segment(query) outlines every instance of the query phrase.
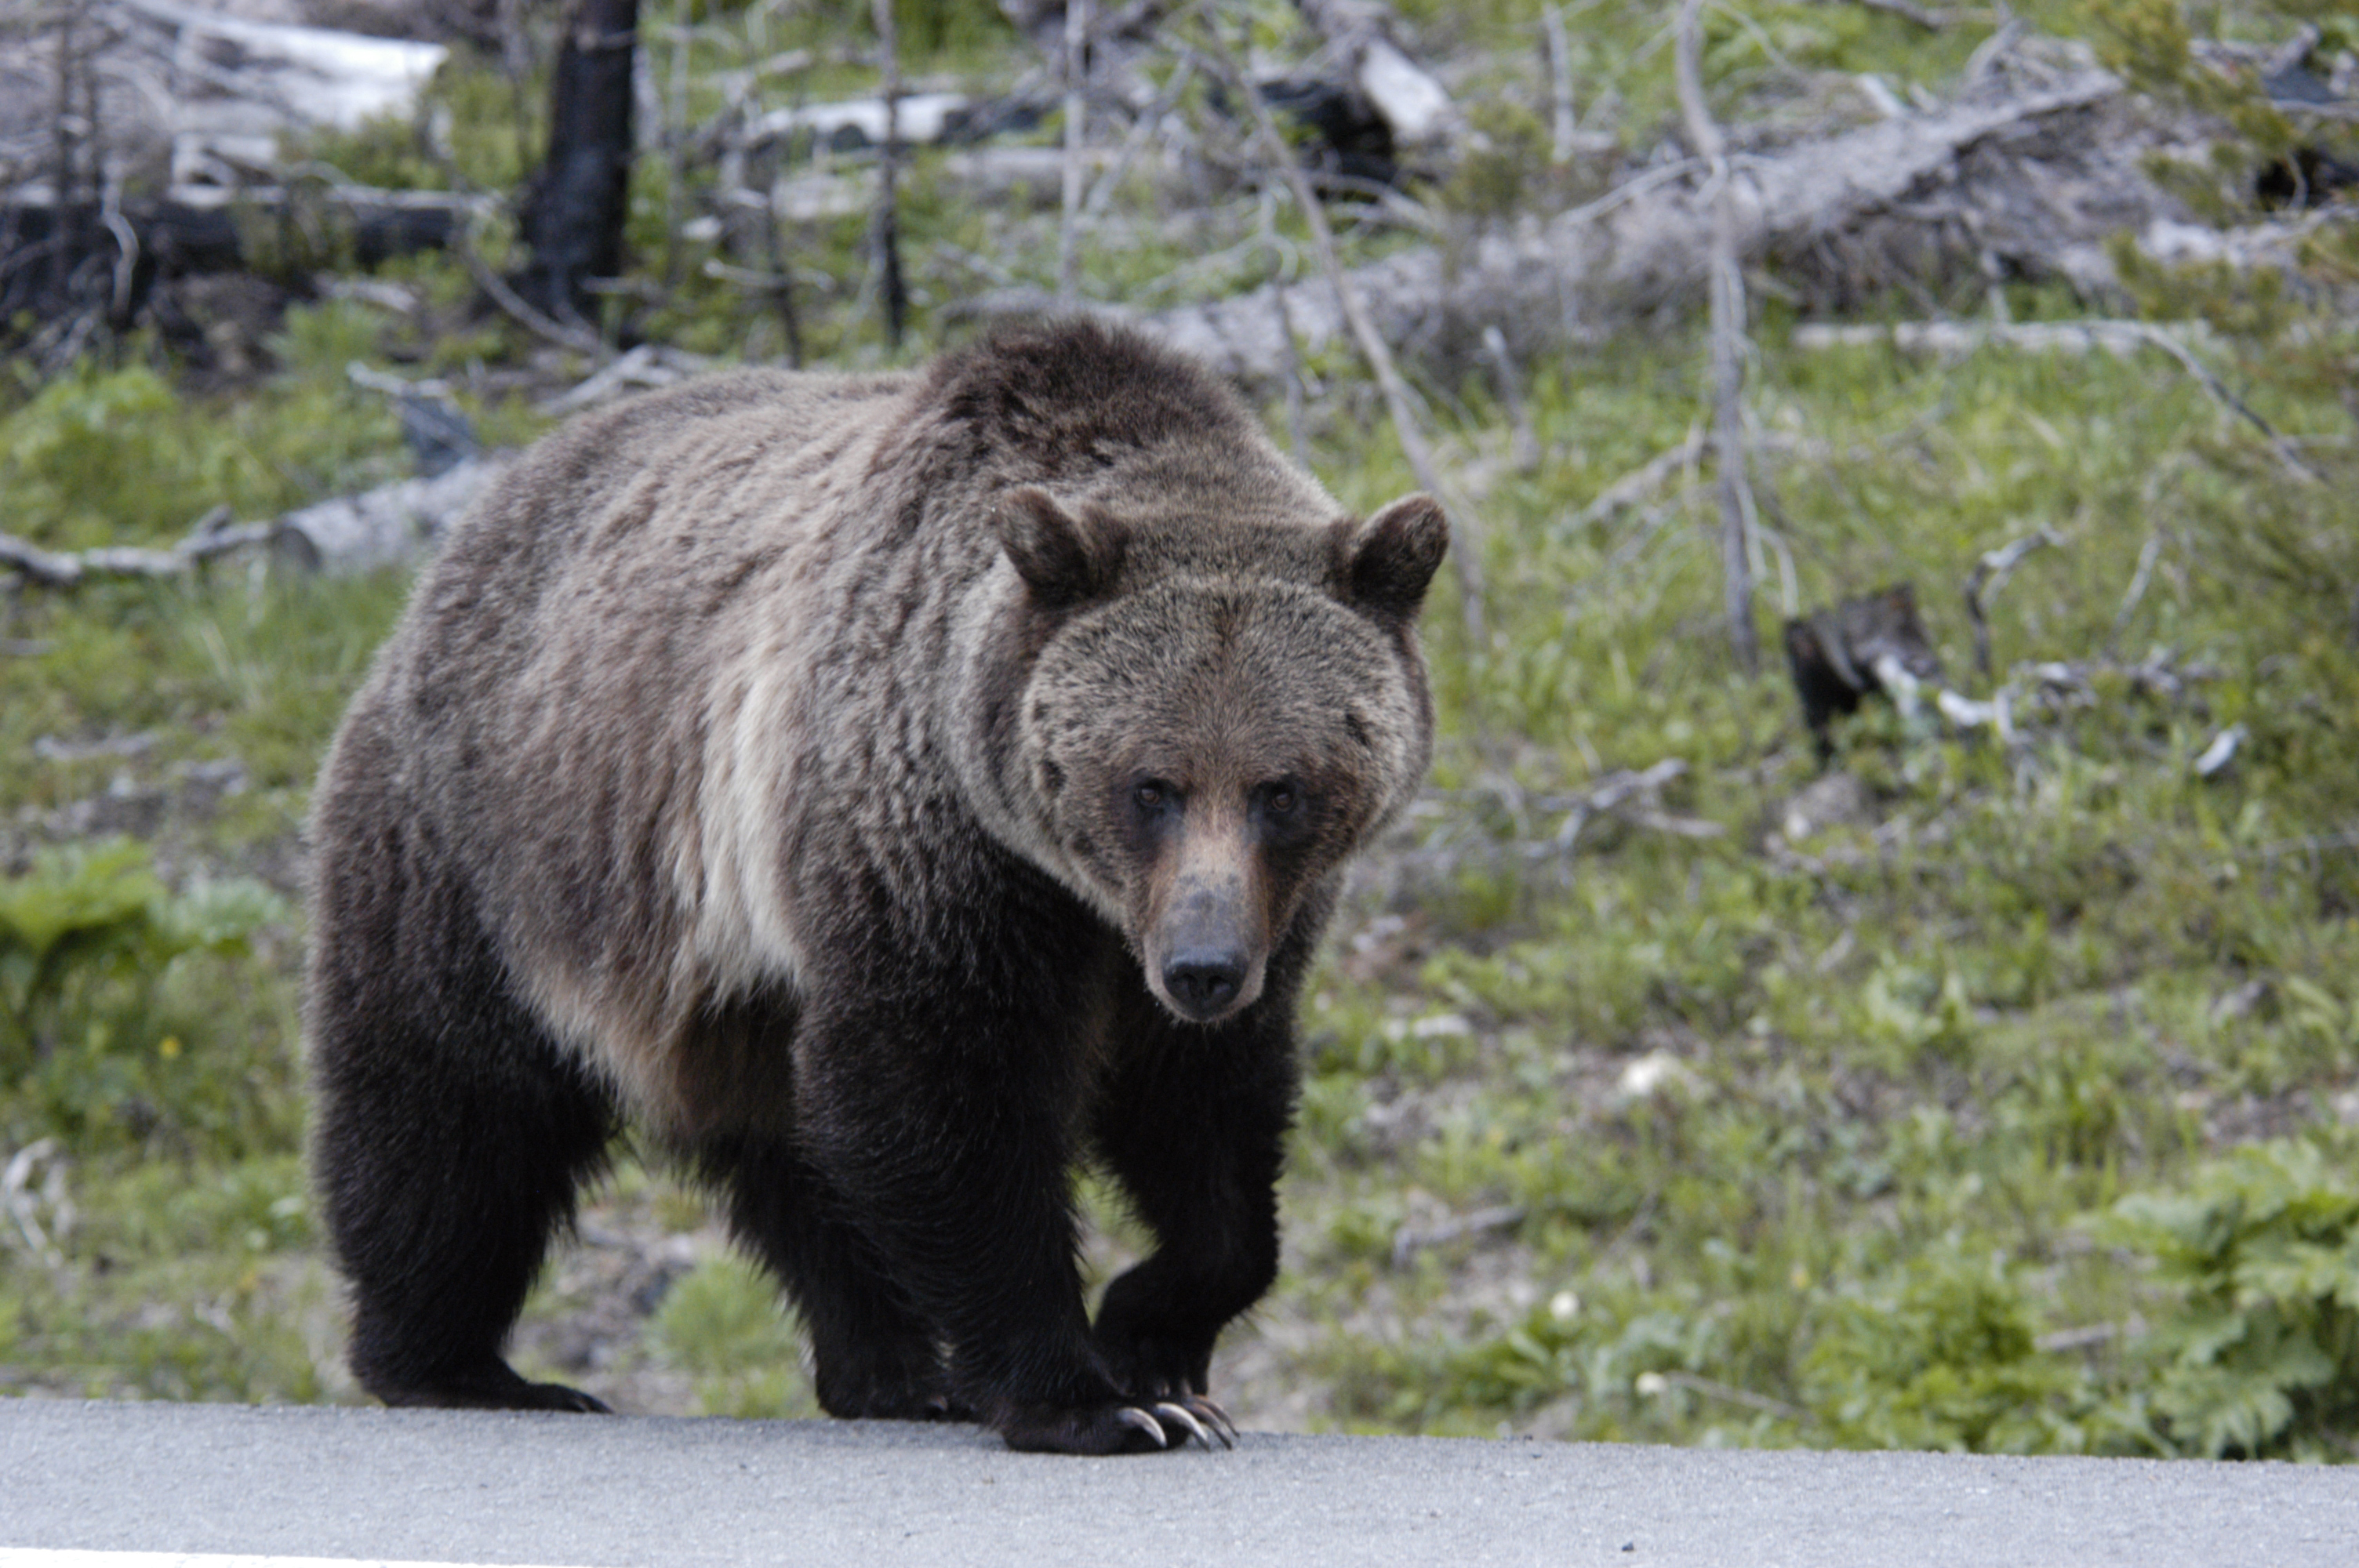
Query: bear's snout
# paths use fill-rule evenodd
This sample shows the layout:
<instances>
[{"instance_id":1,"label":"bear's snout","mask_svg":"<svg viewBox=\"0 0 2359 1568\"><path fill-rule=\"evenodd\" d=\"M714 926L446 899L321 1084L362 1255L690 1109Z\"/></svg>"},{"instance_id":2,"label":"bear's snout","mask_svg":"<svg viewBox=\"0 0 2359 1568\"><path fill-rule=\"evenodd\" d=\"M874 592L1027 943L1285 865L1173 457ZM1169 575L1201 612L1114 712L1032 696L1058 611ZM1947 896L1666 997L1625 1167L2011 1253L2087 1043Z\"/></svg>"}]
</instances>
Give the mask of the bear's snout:
<instances>
[{"instance_id":1,"label":"bear's snout","mask_svg":"<svg viewBox=\"0 0 2359 1568\"><path fill-rule=\"evenodd\" d=\"M1217 1017L1237 1000L1248 969L1244 954L1235 948L1203 947L1174 952L1164 967L1163 977L1165 989L1182 1011L1201 1022Z\"/></svg>"},{"instance_id":2,"label":"bear's snout","mask_svg":"<svg viewBox=\"0 0 2359 1568\"><path fill-rule=\"evenodd\" d=\"M1247 889L1236 879L1224 879L1222 884L1180 888L1150 947L1148 968L1160 999L1179 1017L1196 1023L1213 1023L1256 1000L1261 992L1266 953L1257 936Z\"/></svg>"}]
</instances>

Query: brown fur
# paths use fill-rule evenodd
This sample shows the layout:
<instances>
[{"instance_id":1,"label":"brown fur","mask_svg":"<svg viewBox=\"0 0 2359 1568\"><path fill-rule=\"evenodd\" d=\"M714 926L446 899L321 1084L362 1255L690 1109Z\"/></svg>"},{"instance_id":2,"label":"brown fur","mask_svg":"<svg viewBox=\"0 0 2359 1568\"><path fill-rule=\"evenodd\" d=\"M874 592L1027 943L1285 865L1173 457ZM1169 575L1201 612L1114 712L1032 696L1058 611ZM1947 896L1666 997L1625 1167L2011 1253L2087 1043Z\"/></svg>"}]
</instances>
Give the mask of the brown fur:
<instances>
[{"instance_id":1,"label":"brown fur","mask_svg":"<svg viewBox=\"0 0 2359 1568\"><path fill-rule=\"evenodd\" d=\"M355 1364L391 1400L555 1404L583 1397L522 1384L480 1340L515 1309L487 1296L459 1314L426 1307L419 1277L478 1246L458 1206L508 1202L485 1162L431 1131L437 1115L500 1126L535 1175L500 1235L495 1275L527 1280L619 1110L651 1129L734 1194L733 1218L805 1305L829 1407L843 1413L978 1412L1027 1447L1143 1446L1123 1403L1200 1388L1212 1333L1265 1286L1276 1243L1262 1217L1292 1095L1291 1005L1343 860L1410 798L1430 752L1431 709L1412 621L1447 537L1438 509L1416 496L1359 523L1278 455L1223 388L1139 339L1077 324L1006 333L914 374L844 378L752 372L691 384L586 418L538 447L446 546L346 719L319 787L311 1031L324 1098L320 1159L332 1224L358 1298ZM1063 1171L1093 1146L1129 1186L1166 1250L1111 1292L1093 1341L1079 1313ZM423 1181L462 1190L441 1207L386 1189ZM1153 1130L1145 1095L1201 1123ZM1201 1139L1204 1173L1154 1143Z\"/></svg>"}]
</instances>

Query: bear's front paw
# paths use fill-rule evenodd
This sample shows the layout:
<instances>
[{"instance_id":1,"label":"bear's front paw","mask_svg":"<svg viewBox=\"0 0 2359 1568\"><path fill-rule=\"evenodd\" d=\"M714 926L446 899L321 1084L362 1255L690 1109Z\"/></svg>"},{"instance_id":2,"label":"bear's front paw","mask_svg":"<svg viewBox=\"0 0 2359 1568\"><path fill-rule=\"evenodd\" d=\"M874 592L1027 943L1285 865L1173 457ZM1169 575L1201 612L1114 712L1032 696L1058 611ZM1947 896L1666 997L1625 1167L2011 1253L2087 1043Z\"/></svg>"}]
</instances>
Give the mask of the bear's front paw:
<instances>
[{"instance_id":1,"label":"bear's front paw","mask_svg":"<svg viewBox=\"0 0 2359 1568\"><path fill-rule=\"evenodd\" d=\"M995 1423L1010 1447L1019 1451L1096 1454L1149 1453L1184 1445L1191 1439L1206 1446L1233 1447L1237 1429L1221 1407L1200 1396L1190 1394L1137 1403L1117 1402L1088 1407L1016 1406Z\"/></svg>"}]
</instances>

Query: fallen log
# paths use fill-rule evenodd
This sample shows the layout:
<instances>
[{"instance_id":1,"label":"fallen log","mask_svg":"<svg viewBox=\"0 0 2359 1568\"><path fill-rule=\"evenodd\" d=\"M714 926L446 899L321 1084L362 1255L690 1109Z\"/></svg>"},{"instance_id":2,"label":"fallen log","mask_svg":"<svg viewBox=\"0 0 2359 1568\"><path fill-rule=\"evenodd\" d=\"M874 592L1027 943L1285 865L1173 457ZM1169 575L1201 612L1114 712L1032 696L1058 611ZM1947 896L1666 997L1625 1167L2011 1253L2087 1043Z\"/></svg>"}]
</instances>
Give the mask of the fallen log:
<instances>
[{"instance_id":1,"label":"fallen log","mask_svg":"<svg viewBox=\"0 0 2359 1568\"><path fill-rule=\"evenodd\" d=\"M428 549L450 524L506 467L514 454L495 451L461 461L435 477L408 479L353 496L334 498L286 514L274 523L273 546L298 565L332 576L349 575L404 562Z\"/></svg>"},{"instance_id":2,"label":"fallen log","mask_svg":"<svg viewBox=\"0 0 2359 1568\"><path fill-rule=\"evenodd\" d=\"M1592 335L1615 316L1701 297L1707 280L1715 200L1698 160L1642 174L1602 199L1548 220L1479 237L1451 254L1439 246L1407 252L1354 271L1352 280L1385 339L1412 357L1451 363L1475 363L1485 327L1495 326L1519 358ZM2102 70L2080 69L2045 84L1985 92L1934 113L1892 118L1766 156L1730 158L1734 248L1741 262L1756 265L1774 256L1798 264L1881 218L1923 226L1947 222L1974 192L1958 189L1970 174L1995 180L2008 170L1966 167L1977 148L2006 139L2008 162L2088 155L2093 137L2064 133L2122 94L2119 80ZM1242 379L1274 382L1288 359L1278 322L1288 319L1302 349L1316 351L1342 339L1347 328L1332 290L1293 289L1281 319L1266 287L1243 296L1131 319ZM2167 199L2135 170L2134 153L2125 153L2137 188L2103 203L2061 178L2018 182L2049 207L1984 237L2036 265L2168 209ZM1938 192L1940 212L1918 212Z\"/></svg>"},{"instance_id":3,"label":"fallen log","mask_svg":"<svg viewBox=\"0 0 2359 1568\"><path fill-rule=\"evenodd\" d=\"M112 211L94 200L59 208L43 192L0 201L0 322L23 310L39 316L77 308L74 291L60 295L54 280L98 274L107 315L120 322L136 317L158 281L193 275L246 270L265 264L309 270L347 264L371 269L395 257L446 247L469 213L490 207L488 199L447 192L389 190L342 186L252 187L237 191L200 186L177 188L163 200L129 200ZM277 233L295 241L268 258L254 254L254 240Z\"/></svg>"},{"instance_id":4,"label":"fallen log","mask_svg":"<svg viewBox=\"0 0 2359 1568\"><path fill-rule=\"evenodd\" d=\"M207 515L182 541L168 548L111 546L75 552L53 552L13 535L0 533L0 578L12 574L26 586L64 591L100 580L188 579L209 562L243 552L267 551L272 561L299 569L342 577L400 563L425 550L508 462L512 454L496 452L464 460L435 477L405 480L359 494L321 502L266 522L234 524L226 507Z\"/></svg>"}]
</instances>

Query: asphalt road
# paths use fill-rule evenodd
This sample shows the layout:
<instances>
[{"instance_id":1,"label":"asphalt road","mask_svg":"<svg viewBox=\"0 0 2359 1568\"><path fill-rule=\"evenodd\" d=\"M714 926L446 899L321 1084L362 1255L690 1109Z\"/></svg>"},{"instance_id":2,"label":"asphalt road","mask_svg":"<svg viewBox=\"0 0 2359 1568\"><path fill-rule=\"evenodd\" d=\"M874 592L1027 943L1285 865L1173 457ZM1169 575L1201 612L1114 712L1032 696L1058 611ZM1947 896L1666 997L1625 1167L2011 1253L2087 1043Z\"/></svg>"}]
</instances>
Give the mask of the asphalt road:
<instances>
[{"instance_id":1,"label":"asphalt road","mask_svg":"<svg viewBox=\"0 0 2359 1568\"><path fill-rule=\"evenodd\" d=\"M1853 1564L2308 1568L2359 1566L2359 1468L1874 1454L1705 1451L1614 1445L1247 1434L1236 1449L1093 1461L1012 1454L971 1427L0 1400L0 1568L165 1568L113 1552L629 1568L642 1564L1119 1565L1424 1563L1844 1568Z\"/></svg>"}]
</instances>

